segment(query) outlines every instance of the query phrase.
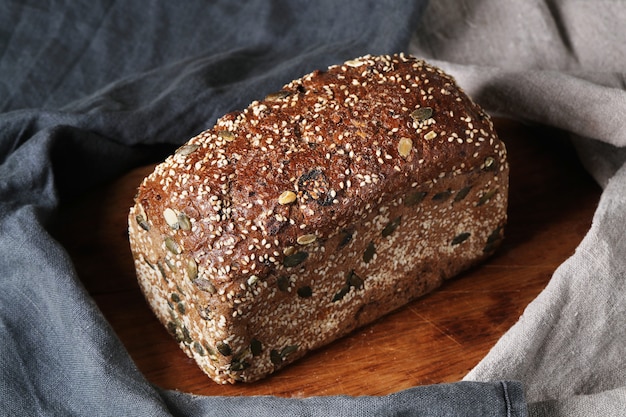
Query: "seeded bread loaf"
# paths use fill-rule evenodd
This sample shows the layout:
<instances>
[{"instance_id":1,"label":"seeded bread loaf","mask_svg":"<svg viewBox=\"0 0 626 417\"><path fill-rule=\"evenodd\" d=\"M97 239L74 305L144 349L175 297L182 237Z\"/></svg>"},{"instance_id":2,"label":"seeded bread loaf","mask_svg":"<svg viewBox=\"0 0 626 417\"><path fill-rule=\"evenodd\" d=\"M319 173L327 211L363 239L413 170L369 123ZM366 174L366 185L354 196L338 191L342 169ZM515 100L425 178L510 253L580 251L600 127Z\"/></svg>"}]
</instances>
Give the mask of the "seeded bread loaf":
<instances>
[{"instance_id":1,"label":"seeded bread loaf","mask_svg":"<svg viewBox=\"0 0 626 417\"><path fill-rule=\"evenodd\" d=\"M225 115L210 129L193 138L164 161L141 184L129 217L130 242L139 283L152 309L187 354L216 382L256 381L304 355L438 287L444 281L491 255L501 240L506 219L508 172L505 147L498 139L488 116L462 92L450 76L418 59L400 54L392 56L366 56L304 76L243 110Z\"/></svg>"}]
</instances>

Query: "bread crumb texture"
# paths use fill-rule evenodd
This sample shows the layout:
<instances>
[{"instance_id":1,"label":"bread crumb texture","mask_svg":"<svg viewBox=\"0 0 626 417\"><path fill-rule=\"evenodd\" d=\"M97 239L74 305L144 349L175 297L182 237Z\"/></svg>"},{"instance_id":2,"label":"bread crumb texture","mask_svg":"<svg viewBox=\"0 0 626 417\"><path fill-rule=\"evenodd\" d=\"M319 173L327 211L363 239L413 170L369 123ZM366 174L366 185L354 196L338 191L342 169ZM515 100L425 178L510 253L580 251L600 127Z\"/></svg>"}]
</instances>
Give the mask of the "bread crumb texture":
<instances>
[{"instance_id":1,"label":"bread crumb texture","mask_svg":"<svg viewBox=\"0 0 626 417\"><path fill-rule=\"evenodd\" d=\"M211 128L188 141L156 168L141 184L129 216L130 243L140 286L155 313L184 350L215 382L255 381L318 348L438 287L444 281L491 255L503 238L508 194L508 169L505 146L497 137L490 119L443 71L413 57L402 55L364 56L297 79L245 109L225 115Z\"/></svg>"}]
</instances>

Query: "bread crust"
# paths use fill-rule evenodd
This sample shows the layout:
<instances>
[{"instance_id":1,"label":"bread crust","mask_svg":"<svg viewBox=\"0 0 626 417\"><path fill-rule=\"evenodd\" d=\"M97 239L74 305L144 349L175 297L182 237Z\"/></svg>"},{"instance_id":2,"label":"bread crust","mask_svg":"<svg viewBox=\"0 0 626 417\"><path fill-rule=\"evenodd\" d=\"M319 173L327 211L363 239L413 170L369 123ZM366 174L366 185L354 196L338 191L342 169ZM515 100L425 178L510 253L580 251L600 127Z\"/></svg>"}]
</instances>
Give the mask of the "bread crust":
<instances>
[{"instance_id":1,"label":"bread crust","mask_svg":"<svg viewBox=\"0 0 626 417\"><path fill-rule=\"evenodd\" d=\"M457 86L454 79L439 69L413 57L401 54L390 56L365 56L303 76L245 109L225 115L213 127L191 139L157 167L141 184L129 216L129 237L139 283L152 309L184 349L215 382L255 381L304 355L438 287L443 281L476 264L494 252L503 237L508 195L508 166L505 146L498 138L488 115Z\"/></svg>"}]
</instances>

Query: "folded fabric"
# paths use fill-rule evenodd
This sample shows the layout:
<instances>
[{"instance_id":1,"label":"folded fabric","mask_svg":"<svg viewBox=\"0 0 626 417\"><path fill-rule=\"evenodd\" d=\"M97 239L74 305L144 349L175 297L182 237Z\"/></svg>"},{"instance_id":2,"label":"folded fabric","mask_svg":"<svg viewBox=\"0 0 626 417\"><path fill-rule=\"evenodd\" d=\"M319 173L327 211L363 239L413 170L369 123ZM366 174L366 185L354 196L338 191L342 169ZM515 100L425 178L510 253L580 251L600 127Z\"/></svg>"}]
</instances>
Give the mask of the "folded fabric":
<instances>
[{"instance_id":1,"label":"folded fabric","mask_svg":"<svg viewBox=\"0 0 626 417\"><path fill-rule=\"evenodd\" d=\"M530 122L550 125L569 131L583 163L604 190L590 230L572 257L557 269L547 287L527 308L517 324L507 332L487 356L466 376L466 380L516 379L523 382L532 415L583 416L581 415L626 416L626 296L626 144L626 93L624 89L626 54L624 50L626 7L616 2L536 1L529 2L499 1L465 2L442 1L430 3L412 43L411 51L433 59L454 75L472 96L493 112ZM453 36L447 31L451 24L455 29Z\"/></svg>"},{"instance_id":2,"label":"folded fabric","mask_svg":"<svg viewBox=\"0 0 626 417\"><path fill-rule=\"evenodd\" d=\"M251 1L236 5L228 1L157 2L77 1L54 5L1 1L0 22L0 287L0 408L6 415L176 415L311 415L526 416L626 415L626 327L622 324L626 311L626 156L625 29L626 8L617 2L541 1L343 1ZM58 206L139 165L158 160L187 138L213 124L217 117L280 87L285 82L310 71L363 54L407 51L431 60L455 76L462 86L491 112L570 131L586 168L605 189L590 231L574 255L557 270L547 288L477 367L462 382L419 387L382 397L318 397L305 399L266 397L204 397L160 389L145 380L84 288L66 251L48 234Z\"/></svg>"}]
</instances>

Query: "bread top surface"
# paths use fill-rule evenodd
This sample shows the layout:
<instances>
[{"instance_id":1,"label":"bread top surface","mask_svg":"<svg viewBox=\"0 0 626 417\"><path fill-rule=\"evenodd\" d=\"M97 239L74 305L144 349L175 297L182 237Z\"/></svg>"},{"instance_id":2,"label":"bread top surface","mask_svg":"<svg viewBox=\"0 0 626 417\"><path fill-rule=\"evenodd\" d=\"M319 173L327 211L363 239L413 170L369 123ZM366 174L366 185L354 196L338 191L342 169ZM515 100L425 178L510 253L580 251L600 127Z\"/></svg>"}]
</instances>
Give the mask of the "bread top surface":
<instances>
[{"instance_id":1,"label":"bread top surface","mask_svg":"<svg viewBox=\"0 0 626 417\"><path fill-rule=\"evenodd\" d=\"M210 129L193 138L157 167L140 185L136 199L138 212L166 235L176 235L177 249L187 254L217 282L236 284L240 281L263 275L275 265L280 265L303 245L328 238L359 221L366 212L379 204L403 197L409 188L432 182L445 175L455 175L479 169L504 170L507 155L504 146L498 139L488 116L466 96L450 76L418 59L400 54L392 56L366 56L307 75L284 86L281 90L253 103L246 109L225 115Z\"/></svg>"}]
</instances>

